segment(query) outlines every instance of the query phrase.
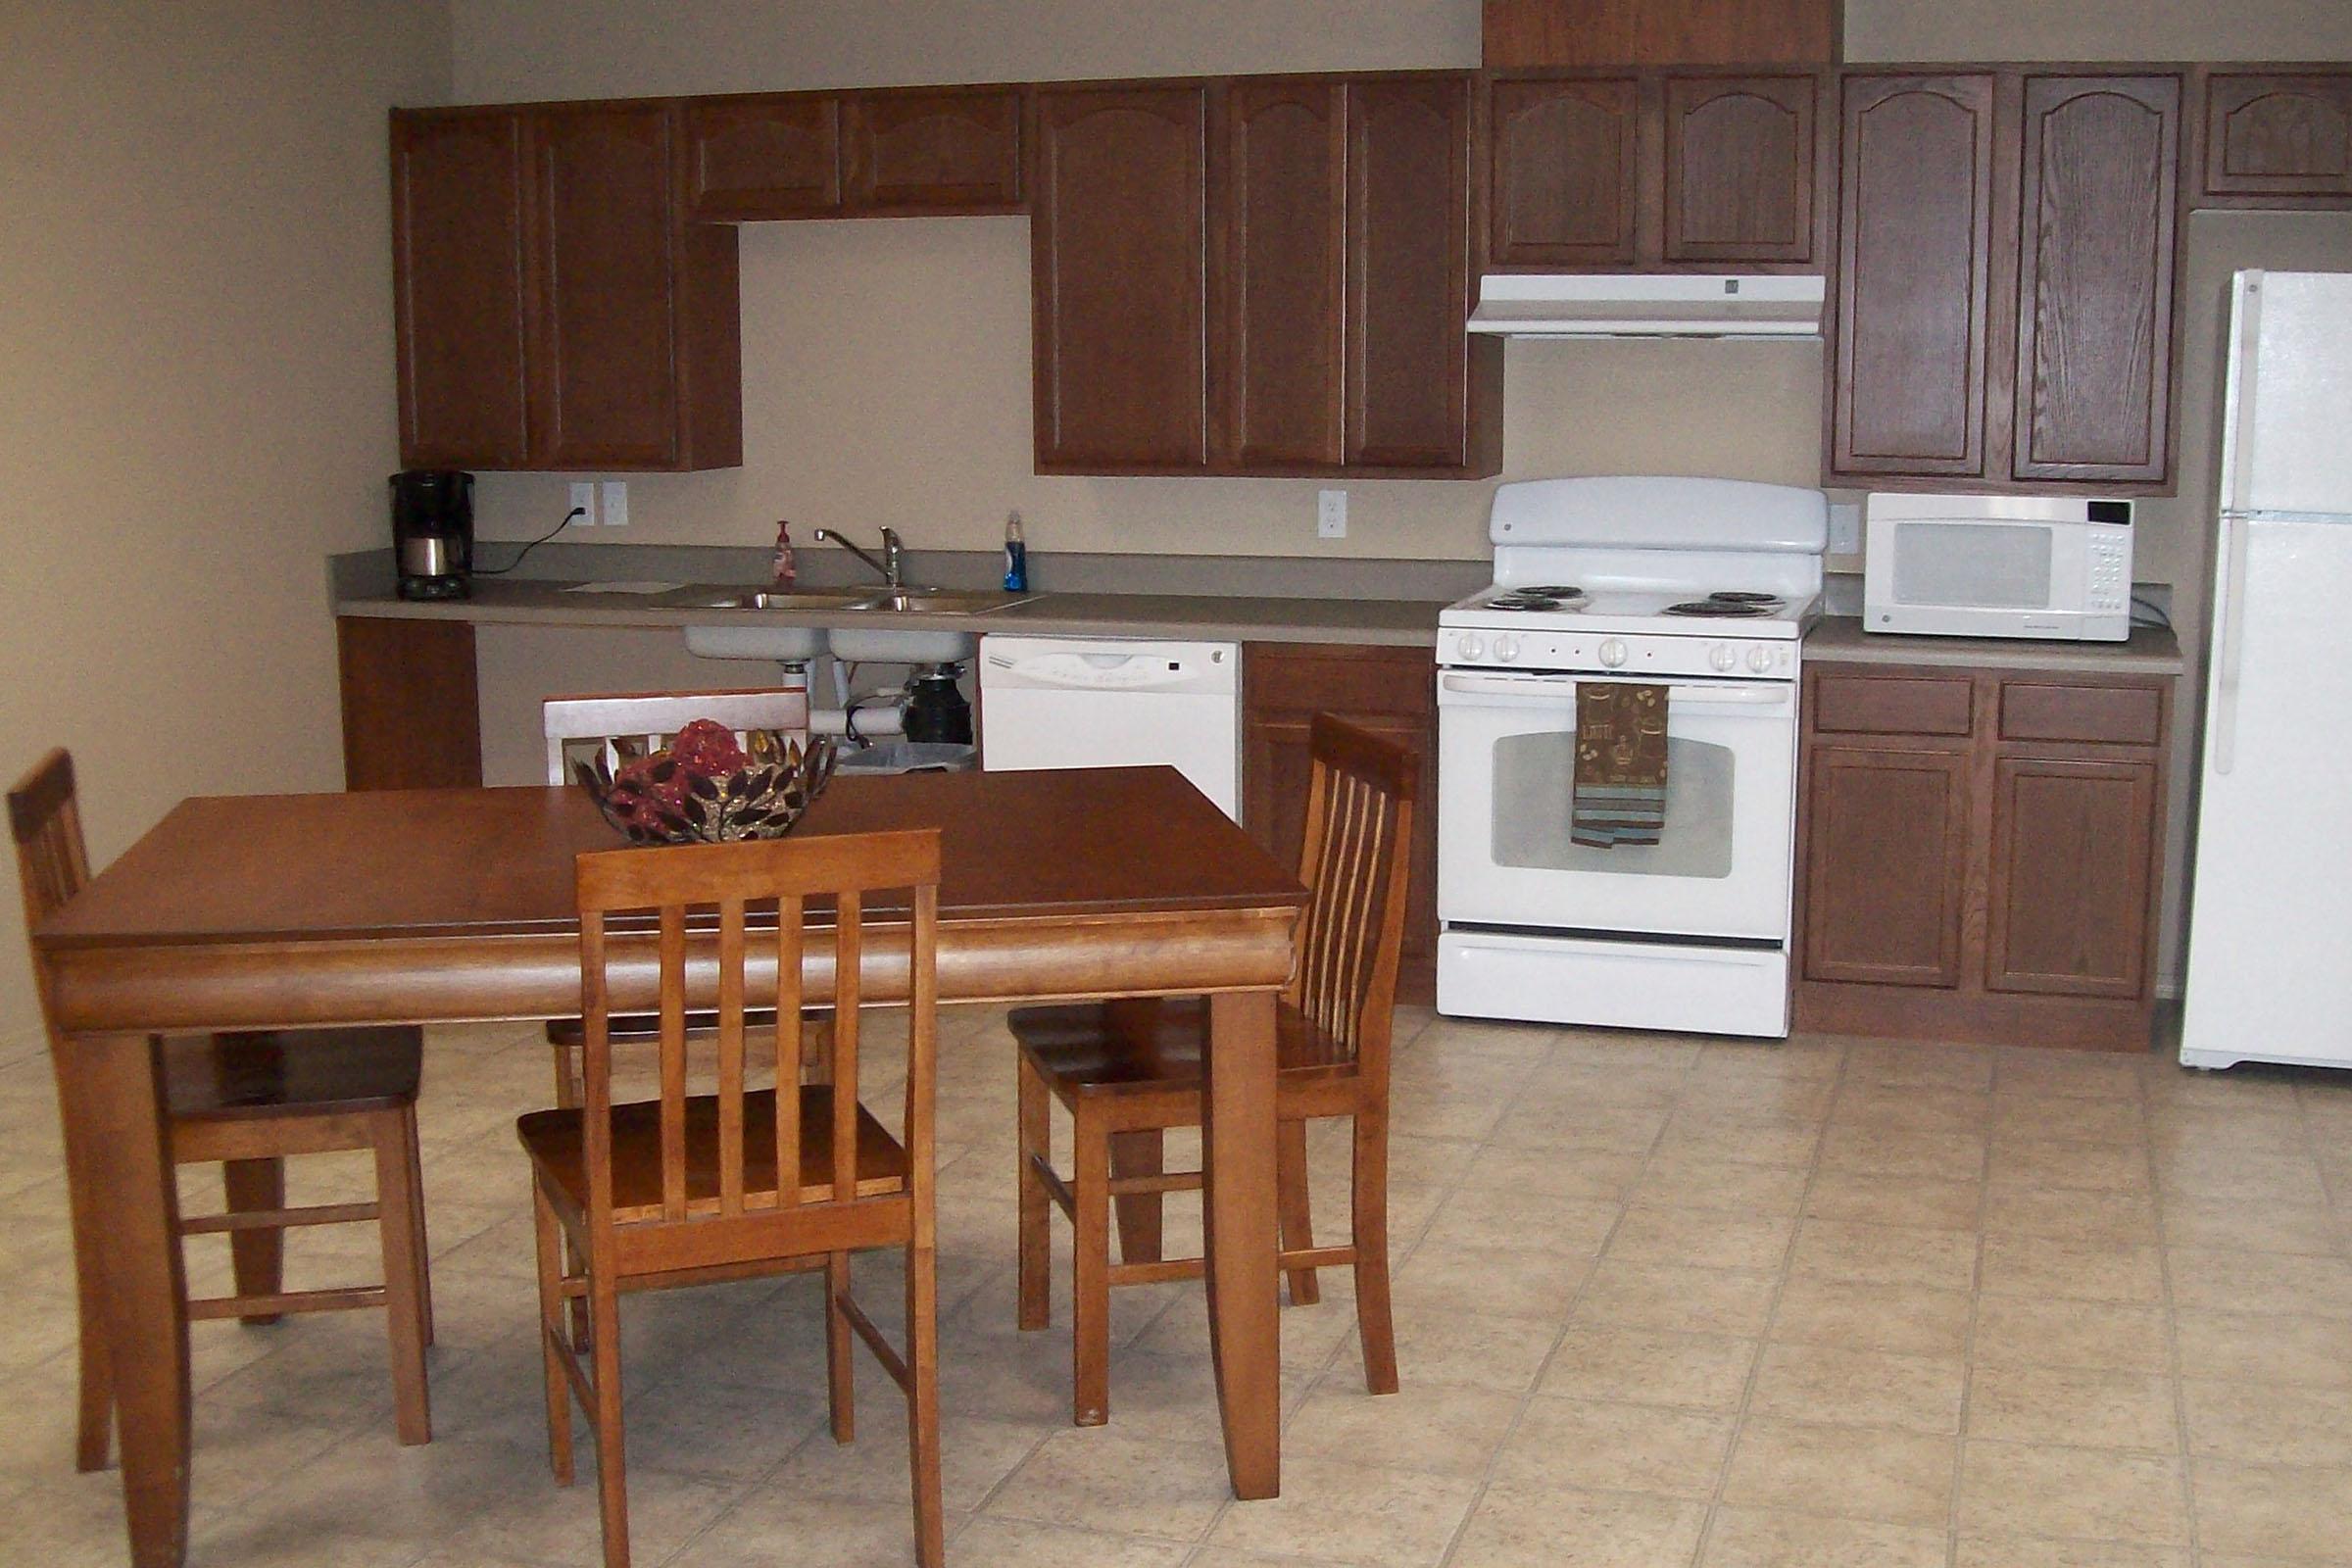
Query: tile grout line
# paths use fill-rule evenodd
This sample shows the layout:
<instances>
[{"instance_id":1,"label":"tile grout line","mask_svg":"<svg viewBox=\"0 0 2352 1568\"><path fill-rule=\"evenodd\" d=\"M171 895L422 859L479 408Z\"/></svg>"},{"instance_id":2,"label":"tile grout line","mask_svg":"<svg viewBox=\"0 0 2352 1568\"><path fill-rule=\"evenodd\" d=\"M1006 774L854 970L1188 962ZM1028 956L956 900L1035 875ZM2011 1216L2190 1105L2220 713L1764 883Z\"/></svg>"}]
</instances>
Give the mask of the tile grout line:
<instances>
[{"instance_id":1,"label":"tile grout line","mask_svg":"<svg viewBox=\"0 0 2352 1568\"><path fill-rule=\"evenodd\" d=\"M1950 1494L1947 1506L1945 1547L1947 1568L1958 1568L1962 1506L1977 1369L1977 1341L1984 1298L1984 1278L2001 1078L2000 1059L1996 1053L1988 1064L1984 1144L1978 1174L1979 1187L1967 1326L1963 1334L1962 1354L1963 1377L1951 1469Z\"/></svg>"}]
</instances>

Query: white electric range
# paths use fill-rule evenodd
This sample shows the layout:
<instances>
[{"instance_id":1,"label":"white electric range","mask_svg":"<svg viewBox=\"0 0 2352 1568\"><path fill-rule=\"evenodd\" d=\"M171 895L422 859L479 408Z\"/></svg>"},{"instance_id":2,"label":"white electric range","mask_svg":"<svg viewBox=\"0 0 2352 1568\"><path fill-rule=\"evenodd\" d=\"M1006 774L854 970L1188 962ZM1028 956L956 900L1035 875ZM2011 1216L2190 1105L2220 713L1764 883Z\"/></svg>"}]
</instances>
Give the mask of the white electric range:
<instances>
[{"instance_id":1,"label":"white electric range","mask_svg":"<svg viewBox=\"0 0 2352 1568\"><path fill-rule=\"evenodd\" d=\"M1441 613L1437 653L1440 713L1438 1008L1449 1015L1783 1037L1788 1026L1800 638L1819 611L1828 507L1821 492L1739 481L1663 477L1599 477L1502 484L1494 498L1494 585ZM1599 683L1655 684L1667 704L1667 781L1658 842L1599 848L1572 841L1579 687Z\"/></svg>"}]
</instances>

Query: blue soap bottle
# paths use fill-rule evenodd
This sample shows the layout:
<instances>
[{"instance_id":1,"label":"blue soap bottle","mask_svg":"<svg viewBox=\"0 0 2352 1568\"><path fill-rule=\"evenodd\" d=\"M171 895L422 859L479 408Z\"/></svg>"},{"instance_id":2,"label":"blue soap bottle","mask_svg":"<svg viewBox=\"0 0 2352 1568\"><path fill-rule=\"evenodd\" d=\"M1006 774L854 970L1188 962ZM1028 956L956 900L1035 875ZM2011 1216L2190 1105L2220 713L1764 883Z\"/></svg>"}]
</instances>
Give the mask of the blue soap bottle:
<instances>
[{"instance_id":1,"label":"blue soap bottle","mask_svg":"<svg viewBox=\"0 0 2352 1568\"><path fill-rule=\"evenodd\" d=\"M1024 593L1029 591L1026 552L1020 514L1016 509L1007 514L1004 547L1004 586L1007 592Z\"/></svg>"}]
</instances>

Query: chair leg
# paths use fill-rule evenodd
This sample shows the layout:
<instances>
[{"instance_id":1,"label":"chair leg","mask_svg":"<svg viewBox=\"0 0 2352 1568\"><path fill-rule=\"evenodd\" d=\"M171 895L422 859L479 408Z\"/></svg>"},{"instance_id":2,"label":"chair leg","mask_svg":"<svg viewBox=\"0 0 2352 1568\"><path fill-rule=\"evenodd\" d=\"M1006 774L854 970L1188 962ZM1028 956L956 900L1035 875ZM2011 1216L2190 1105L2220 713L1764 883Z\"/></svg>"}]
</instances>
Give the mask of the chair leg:
<instances>
[{"instance_id":1,"label":"chair leg","mask_svg":"<svg viewBox=\"0 0 2352 1568\"><path fill-rule=\"evenodd\" d=\"M606 1568L628 1568L630 1555L625 1479L623 1413L617 1294L612 1279L590 1269L589 1293L593 1369L592 1382L598 1467L599 1497Z\"/></svg>"},{"instance_id":2,"label":"chair leg","mask_svg":"<svg viewBox=\"0 0 2352 1568\"><path fill-rule=\"evenodd\" d=\"M413 1117L406 1108L370 1113L379 1212L378 1225L384 1275L387 1321L399 1441L406 1446L430 1442L429 1391L424 1364L425 1340L423 1276L427 1262L419 1250L419 1194L416 1191L412 1151Z\"/></svg>"},{"instance_id":3,"label":"chair leg","mask_svg":"<svg viewBox=\"0 0 2352 1568\"><path fill-rule=\"evenodd\" d=\"M1304 1120L1282 1120L1277 1127L1277 1198L1281 1244L1284 1250L1306 1250L1313 1247ZM1320 1298L1316 1269L1302 1268L1287 1272L1290 1301L1295 1305L1316 1304Z\"/></svg>"},{"instance_id":4,"label":"chair leg","mask_svg":"<svg viewBox=\"0 0 2352 1568\"><path fill-rule=\"evenodd\" d=\"M1015 1053L1018 1093L1018 1238L1017 1325L1020 1330L1040 1330L1050 1325L1051 1198L1044 1180L1032 1160L1051 1158L1050 1091L1025 1054Z\"/></svg>"},{"instance_id":5,"label":"chair leg","mask_svg":"<svg viewBox=\"0 0 2352 1568\"><path fill-rule=\"evenodd\" d=\"M917 1568L941 1568L944 1561L944 1531L939 1442L936 1261L934 1246L916 1243L906 1252L906 1356L909 1446Z\"/></svg>"},{"instance_id":6,"label":"chair leg","mask_svg":"<svg viewBox=\"0 0 2352 1568\"><path fill-rule=\"evenodd\" d=\"M573 1046L550 1043L557 1104L560 1108L574 1109L582 1104L583 1093L579 1075L579 1053Z\"/></svg>"},{"instance_id":7,"label":"chair leg","mask_svg":"<svg viewBox=\"0 0 2352 1568\"><path fill-rule=\"evenodd\" d=\"M1398 1386L1390 1288L1387 1214L1387 1111L1386 1104L1359 1108L1353 1118L1351 1220L1358 1324L1368 1392L1375 1395L1396 1393Z\"/></svg>"},{"instance_id":8,"label":"chair leg","mask_svg":"<svg viewBox=\"0 0 2352 1568\"><path fill-rule=\"evenodd\" d=\"M1158 1261L1163 1257L1162 1194L1151 1193L1122 1196L1113 1200L1120 1246L1120 1257L1123 1262ZM1158 1129L1144 1129L1113 1134L1109 1146L1110 1173L1119 1177L1159 1175L1164 1169L1164 1133Z\"/></svg>"},{"instance_id":9,"label":"chair leg","mask_svg":"<svg viewBox=\"0 0 2352 1568\"><path fill-rule=\"evenodd\" d=\"M850 1254L844 1251L828 1254L825 1272L829 1403L832 1435L838 1444L846 1445L854 1441L855 1425L852 1328L842 1304L851 1288Z\"/></svg>"},{"instance_id":10,"label":"chair leg","mask_svg":"<svg viewBox=\"0 0 2352 1568\"><path fill-rule=\"evenodd\" d=\"M833 1080L833 1058L834 1027L830 1011L820 1018L804 1017L802 1026L803 1083L809 1085L830 1084Z\"/></svg>"},{"instance_id":11,"label":"chair leg","mask_svg":"<svg viewBox=\"0 0 2352 1568\"><path fill-rule=\"evenodd\" d=\"M273 1227L230 1232L229 1243L235 1293L243 1297L279 1295L283 1287L283 1230ZM222 1182L226 1208L232 1212L250 1212L284 1207L283 1160L274 1156L222 1161ZM256 1315L241 1318L246 1325L273 1324L281 1320L278 1314Z\"/></svg>"},{"instance_id":12,"label":"chair leg","mask_svg":"<svg viewBox=\"0 0 2352 1568\"><path fill-rule=\"evenodd\" d=\"M88 1168L82 1134L69 1113L63 1119L70 1224L73 1241L78 1325L78 1401L75 1449L76 1471L87 1473L105 1469L109 1463L114 1400L108 1357L104 1285L99 1258L100 1226L82 1180Z\"/></svg>"},{"instance_id":13,"label":"chair leg","mask_svg":"<svg viewBox=\"0 0 2352 1568\"><path fill-rule=\"evenodd\" d=\"M1073 1422L1080 1426L1102 1425L1107 1421L1108 1299L1108 1137L1099 1116L1082 1107L1074 1118L1073 1195L1075 1199L1073 1291Z\"/></svg>"},{"instance_id":14,"label":"chair leg","mask_svg":"<svg viewBox=\"0 0 2352 1568\"><path fill-rule=\"evenodd\" d=\"M539 1314L551 1468L559 1485L569 1487L574 1479L570 1395L563 1361L564 1339L568 1332L563 1288L563 1242L560 1225L542 1185L533 1177L533 1205L539 1296Z\"/></svg>"},{"instance_id":15,"label":"chair leg","mask_svg":"<svg viewBox=\"0 0 2352 1568\"><path fill-rule=\"evenodd\" d=\"M416 1110L412 1104L404 1110L403 1143L410 1182L415 1229L415 1255L417 1261L421 1326L424 1346L431 1347L435 1342L431 1282L430 1255Z\"/></svg>"}]
</instances>

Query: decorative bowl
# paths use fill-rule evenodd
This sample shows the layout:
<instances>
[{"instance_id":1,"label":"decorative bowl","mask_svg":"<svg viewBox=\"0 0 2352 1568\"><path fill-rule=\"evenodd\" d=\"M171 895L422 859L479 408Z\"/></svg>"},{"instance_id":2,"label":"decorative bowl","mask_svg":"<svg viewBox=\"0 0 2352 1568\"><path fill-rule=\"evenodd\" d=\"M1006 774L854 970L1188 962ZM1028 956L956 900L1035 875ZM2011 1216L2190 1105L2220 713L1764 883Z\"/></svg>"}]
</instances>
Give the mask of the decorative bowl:
<instances>
[{"instance_id":1,"label":"decorative bowl","mask_svg":"<svg viewBox=\"0 0 2352 1568\"><path fill-rule=\"evenodd\" d=\"M612 824L633 843L644 845L706 843L778 838L789 832L833 775L836 754L833 739L823 736L806 744L771 731L750 730L739 743L732 731L712 720L696 720L681 729L666 748L640 755L624 742L614 742L621 762L616 771L602 754L574 762L574 775Z\"/></svg>"}]
</instances>

